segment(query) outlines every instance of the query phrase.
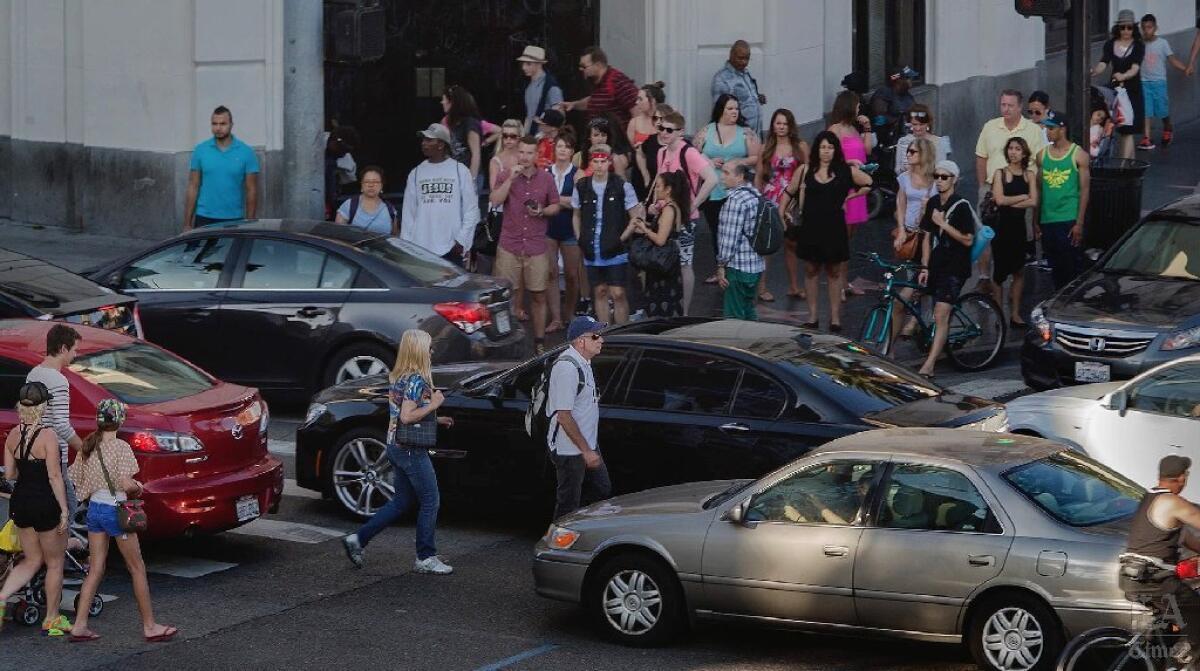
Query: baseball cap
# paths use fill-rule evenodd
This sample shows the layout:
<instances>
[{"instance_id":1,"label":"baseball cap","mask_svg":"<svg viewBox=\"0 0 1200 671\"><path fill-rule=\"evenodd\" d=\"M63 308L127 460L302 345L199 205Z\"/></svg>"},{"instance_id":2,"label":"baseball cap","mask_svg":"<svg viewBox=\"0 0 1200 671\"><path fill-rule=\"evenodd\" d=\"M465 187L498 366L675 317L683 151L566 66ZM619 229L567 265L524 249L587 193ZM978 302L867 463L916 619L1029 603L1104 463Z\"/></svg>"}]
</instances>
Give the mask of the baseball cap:
<instances>
[{"instance_id":1,"label":"baseball cap","mask_svg":"<svg viewBox=\"0 0 1200 671\"><path fill-rule=\"evenodd\" d=\"M126 408L124 404L112 398L107 398L101 400L97 406L97 423L101 425L120 425L125 421L126 415Z\"/></svg>"},{"instance_id":2,"label":"baseball cap","mask_svg":"<svg viewBox=\"0 0 1200 671\"><path fill-rule=\"evenodd\" d=\"M561 128L565 123L565 117L561 111L554 109L546 109L540 117L534 118L537 123L557 128Z\"/></svg>"},{"instance_id":3,"label":"baseball cap","mask_svg":"<svg viewBox=\"0 0 1200 671\"><path fill-rule=\"evenodd\" d=\"M919 72L908 66L904 66L890 74L889 77L892 80L898 80L902 78L904 79L913 80L919 79L920 76Z\"/></svg>"},{"instance_id":4,"label":"baseball cap","mask_svg":"<svg viewBox=\"0 0 1200 671\"><path fill-rule=\"evenodd\" d=\"M1160 460L1159 467L1159 475L1160 479L1169 479L1178 478L1190 470L1191 462L1190 458L1179 455L1168 455Z\"/></svg>"},{"instance_id":5,"label":"baseball cap","mask_svg":"<svg viewBox=\"0 0 1200 671\"><path fill-rule=\"evenodd\" d=\"M567 331L567 340L572 341L579 337L589 333L601 331L609 325L605 322L600 322L589 316L578 316L573 319L570 324Z\"/></svg>"},{"instance_id":6,"label":"baseball cap","mask_svg":"<svg viewBox=\"0 0 1200 671\"><path fill-rule=\"evenodd\" d=\"M438 123L432 123L425 131L418 131L418 136L430 139L440 140L448 145L453 144L449 130L445 125Z\"/></svg>"},{"instance_id":7,"label":"baseball cap","mask_svg":"<svg viewBox=\"0 0 1200 671\"><path fill-rule=\"evenodd\" d=\"M20 405L28 407L34 407L46 403L51 399L52 395L45 384L41 382L36 381L26 383L20 387L18 395Z\"/></svg>"},{"instance_id":8,"label":"baseball cap","mask_svg":"<svg viewBox=\"0 0 1200 671\"><path fill-rule=\"evenodd\" d=\"M1051 128L1065 127L1067 125L1065 119L1057 112L1049 109L1044 116L1042 122L1041 122L1044 127Z\"/></svg>"}]
</instances>

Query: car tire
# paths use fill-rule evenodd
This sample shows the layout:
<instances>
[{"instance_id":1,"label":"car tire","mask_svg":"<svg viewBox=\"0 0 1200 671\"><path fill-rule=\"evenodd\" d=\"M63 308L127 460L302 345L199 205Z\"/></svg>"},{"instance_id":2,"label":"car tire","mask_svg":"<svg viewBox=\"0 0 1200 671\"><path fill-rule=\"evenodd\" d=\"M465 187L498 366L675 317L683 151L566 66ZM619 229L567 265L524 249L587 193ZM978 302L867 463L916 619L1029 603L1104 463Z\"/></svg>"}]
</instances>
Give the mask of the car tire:
<instances>
[{"instance_id":1,"label":"car tire","mask_svg":"<svg viewBox=\"0 0 1200 671\"><path fill-rule=\"evenodd\" d=\"M626 552L609 558L597 571L585 598L585 606L606 637L615 642L630 646L647 647L663 643L677 635L686 621L686 612L681 589L677 577L665 563L640 553Z\"/></svg>"},{"instance_id":2,"label":"car tire","mask_svg":"<svg viewBox=\"0 0 1200 671\"><path fill-rule=\"evenodd\" d=\"M1046 671L1053 669L1064 644L1064 638L1060 624L1050 609L1039 599L1029 594L1013 592L990 598L976 608L967 629L967 646L979 667L988 671Z\"/></svg>"},{"instance_id":3,"label":"car tire","mask_svg":"<svg viewBox=\"0 0 1200 671\"><path fill-rule=\"evenodd\" d=\"M351 379L388 372L394 363L395 353L383 345L373 342L358 342L345 346L337 351L331 356L322 376L322 388L326 388Z\"/></svg>"},{"instance_id":4,"label":"car tire","mask_svg":"<svg viewBox=\"0 0 1200 671\"><path fill-rule=\"evenodd\" d=\"M376 428L362 427L350 431L340 436L329 451L322 469L326 475L326 488L342 510L354 519L363 520L369 518L393 496L393 466L387 458L385 432ZM363 489L371 488L365 499L370 502L369 507L364 504Z\"/></svg>"}]
</instances>

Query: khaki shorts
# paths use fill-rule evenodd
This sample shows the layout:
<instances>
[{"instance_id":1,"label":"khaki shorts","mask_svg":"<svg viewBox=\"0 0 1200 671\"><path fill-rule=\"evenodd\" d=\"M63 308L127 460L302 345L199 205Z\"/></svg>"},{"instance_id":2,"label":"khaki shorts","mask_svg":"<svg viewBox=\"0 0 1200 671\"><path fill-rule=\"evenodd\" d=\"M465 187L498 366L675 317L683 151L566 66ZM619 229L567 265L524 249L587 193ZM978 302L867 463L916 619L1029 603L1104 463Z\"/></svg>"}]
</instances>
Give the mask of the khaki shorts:
<instances>
[{"instance_id":1,"label":"khaki shorts","mask_svg":"<svg viewBox=\"0 0 1200 671\"><path fill-rule=\"evenodd\" d=\"M528 291L540 292L546 289L549 271L549 261L547 253L534 256L521 256L515 255L502 248L498 248L493 269L495 275L509 280L516 287L522 287Z\"/></svg>"}]
</instances>

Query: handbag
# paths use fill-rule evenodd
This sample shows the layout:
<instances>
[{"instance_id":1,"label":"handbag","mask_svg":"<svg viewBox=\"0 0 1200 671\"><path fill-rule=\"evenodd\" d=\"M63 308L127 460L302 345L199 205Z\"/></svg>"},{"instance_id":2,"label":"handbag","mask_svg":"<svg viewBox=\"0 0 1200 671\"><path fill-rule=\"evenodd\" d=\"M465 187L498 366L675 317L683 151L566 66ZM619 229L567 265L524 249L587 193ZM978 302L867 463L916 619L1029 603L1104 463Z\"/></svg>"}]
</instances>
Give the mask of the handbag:
<instances>
[{"instance_id":1,"label":"handbag","mask_svg":"<svg viewBox=\"0 0 1200 671\"><path fill-rule=\"evenodd\" d=\"M428 448L436 447L437 441L437 422L436 411L426 416L418 422L410 424L405 424L397 417L393 443L398 446Z\"/></svg>"},{"instance_id":2,"label":"handbag","mask_svg":"<svg viewBox=\"0 0 1200 671\"><path fill-rule=\"evenodd\" d=\"M911 260L917 258L920 248L922 237L922 232L918 230L914 231L904 230L905 237L896 251L896 257L900 260ZM891 233L894 240L897 236L896 229L893 228Z\"/></svg>"},{"instance_id":3,"label":"handbag","mask_svg":"<svg viewBox=\"0 0 1200 671\"><path fill-rule=\"evenodd\" d=\"M148 520L144 510L143 501L139 499L128 499L117 503L117 519L120 529L128 533L140 533L146 531L148 524ZM105 463L101 449L97 445L96 454L100 462L103 475L110 493L116 498L117 492Z\"/></svg>"},{"instance_id":4,"label":"handbag","mask_svg":"<svg viewBox=\"0 0 1200 671\"><path fill-rule=\"evenodd\" d=\"M802 230L804 221L802 190L803 183L806 175L808 166L805 164L799 167L801 173L800 180L800 184L797 188L796 196L790 199L788 207L788 211L791 215L790 224L785 226L784 238L795 242L799 242L803 236ZM787 223L788 219L784 217L785 224Z\"/></svg>"},{"instance_id":5,"label":"handbag","mask_svg":"<svg viewBox=\"0 0 1200 671\"><path fill-rule=\"evenodd\" d=\"M14 554L21 551L21 546L17 530L14 521L10 519L0 530L0 552Z\"/></svg>"},{"instance_id":6,"label":"handbag","mask_svg":"<svg viewBox=\"0 0 1200 671\"><path fill-rule=\"evenodd\" d=\"M989 189L985 193L979 205L979 217L983 223L990 226L994 225L998 218L999 213L998 208L999 207L994 198L993 192Z\"/></svg>"},{"instance_id":7,"label":"handbag","mask_svg":"<svg viewBox=\"0 0 1200 671\"><path fill-rule=\"evenodd\" d=\"M1123 85L1118 85L1115 89L1115 94L1112 109L1112 116L1118 126L1125 127L1133 126L1135 115L1134 108L1128 93Z\"/></svg>"},{"instance_id":8,"label":"handbag","mask_svg":"<svg viewBox=\"0 0 1200 671\"><path fill-rule=\"evenodd\" d=\"M669 240L662 246L657 245L647 237L639 235L633 238L629 243L629 262L636 268L655 274L662 275L671 274L678 271L680 264L679 247L673 240Z\"/></svg>"}]
</instances>

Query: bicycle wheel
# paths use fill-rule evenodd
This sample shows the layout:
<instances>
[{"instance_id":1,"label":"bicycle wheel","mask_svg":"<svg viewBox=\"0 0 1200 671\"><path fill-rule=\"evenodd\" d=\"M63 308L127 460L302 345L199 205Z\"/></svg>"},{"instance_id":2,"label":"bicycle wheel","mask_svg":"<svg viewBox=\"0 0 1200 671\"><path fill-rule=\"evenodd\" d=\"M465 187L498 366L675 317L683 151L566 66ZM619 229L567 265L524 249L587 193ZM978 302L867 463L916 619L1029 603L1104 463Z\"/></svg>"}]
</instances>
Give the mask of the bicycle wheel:
<instances>
[{"instance_id":1,"label":"bicycle wheel","mask_svg":"<svg viewBox=\"0 0 1200 671\"><path fill-rule=\"evenodd\" d=\"M864 321L859 340L860 344L882 355L887 355L891 348L891 327L888 321L888 311L885 306L879 305L872 308L868 313Z\"/></svg>"},{"instance_id":2,"label":"bicycle wheel","mask_svg":"<svg viewBox=\"0 0 1200 671\"><path fill-rule=\"evenodd\" d=\"M946 350L952 364L958 369L970 371L983 369L994 362L1003 346L1007 335L1007 324L1002 310L991 297L981 293L970 293L957 298L950 316Z\"/></svg>"},{"instance_id":3,"label":"bicycle wheel","mask_svg":"<svg viewBox=\"0 0 1200 671\"><path fill-rule=\"evenodd\" d=\"M1057 671L1155 671L1155 665L1141 643L1142 637L1135 638L1132 633L1118 628L1105 627L1087 631L1071 641L1064 649L1060 656L1056 667Z\"/></svg>"}]
</instances>

